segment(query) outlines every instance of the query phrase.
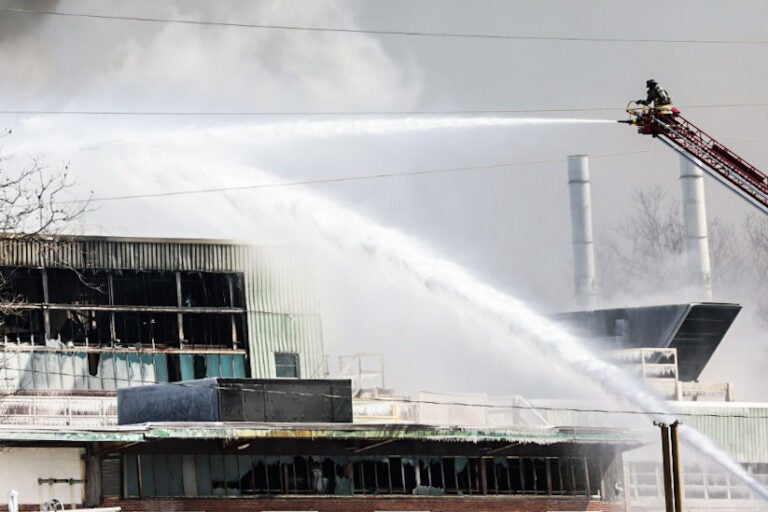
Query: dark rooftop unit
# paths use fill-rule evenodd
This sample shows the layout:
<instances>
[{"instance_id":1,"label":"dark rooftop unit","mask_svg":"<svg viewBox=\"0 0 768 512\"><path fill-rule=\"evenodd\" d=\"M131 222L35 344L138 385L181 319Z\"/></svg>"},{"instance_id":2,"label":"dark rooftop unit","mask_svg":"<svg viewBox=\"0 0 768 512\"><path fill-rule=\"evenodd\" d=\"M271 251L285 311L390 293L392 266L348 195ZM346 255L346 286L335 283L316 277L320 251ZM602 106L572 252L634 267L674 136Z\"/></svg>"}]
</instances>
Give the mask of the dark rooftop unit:
<instances>
[{"instance_id":1,"label":"dark rooftop unit","mask_svg":"<svg viewBox=\"0 0 768 512\"><path fill-rule=\"evenodd\" d=\"M211 378L204 379L118 389L118 425L155 422L292 422L347 423L352 422L351 380L314 379L250 379Z\"/></svg>"},{"instance_id":2,"label":"dark rooftop unit","mask_svg":"<svg viewBox=\"0 0 768 512\"><path fill-rule=\"evenodd\" d=\"M683 381L692 381L697 379L741 309L740 304L726 303L691 303L658 306L611 309L564 313L556 315L555 319L573 327L578 334L596 341L602 349L613 350L640 348L675 348L677 352L679 379Z\"/></svg>"}]
</instances>

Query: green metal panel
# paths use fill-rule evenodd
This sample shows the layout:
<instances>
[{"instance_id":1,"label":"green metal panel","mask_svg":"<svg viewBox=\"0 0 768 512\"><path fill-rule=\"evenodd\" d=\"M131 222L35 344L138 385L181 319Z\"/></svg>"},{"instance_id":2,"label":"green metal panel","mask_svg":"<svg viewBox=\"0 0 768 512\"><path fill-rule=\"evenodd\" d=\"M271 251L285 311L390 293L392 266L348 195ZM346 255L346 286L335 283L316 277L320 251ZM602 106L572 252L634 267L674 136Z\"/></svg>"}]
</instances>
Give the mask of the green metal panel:
<instances>
[{"instance_id":1,"label":"green metal panel","mask_svg":"<svg viewBox=\"0 0 768 512\"><path fill-rule=\"evenodd\" d=\"M218 354L206 354L206 377L217 377L221 376L221 369L220 358Z\"/></svg>"},{"instance_id":2,"label":"green metal panel","mask_svg":"<svg viewBox=\"0 0 768 512\"><path fill-rule=\"evenodd\" d=\"M74 354L66 352L56 352L58 368L61 373L61 389L66 390L74 389L76 376L74 364Z\"/></svg>"},{"instance_id":3,"label":"green metal panel","mask_svg":"<svg viewBox=\"0 0 768 512\"><path fill-rule=\"evenodd\" d=\"M154 456L147 454L138 455L138 463L140 472L141 492L142 496L152 496L156 495L153 462Z\"/></svg>"},{"instance_id":4,"label":"green metal panel","mask_svg":"<svg viewBox=\"0 0 768 512\"><path fill-rule=\"evenodd\" d=\"M114 376L116 388L128 387L130 384L130 379L128 361L128 354L124 352L117 352L113 354Z\"/></svg>"},{"instance_id":5,"label":"green metal panel","mask_svg":"<svg viewBox=\"0 0 768 512\"><path fill-rule=\"evenodd\" d=\"M242 378L246 377L245 368L245 359L244 355L238 354L232 356L233 358L234 372L233 377L238 378Z\"/></svg>"},{"instance_id":6,"label":"green metal panel","mask_svg":"<svg viewBox=\"0 0 768 512\"><path fill-rule=\"evenodd\" d=\"M125 385L129 386L142 385L142 373L140 357L140 353L136 352L126 353L126 362L128 377L128 381Z\"/></svg>"},{"instance_id":7,"label":"green metal panel","mask_svg":"<svg viewBox=\"0 0 768 512\"><path fill-rule=\"evenodd\" d=\"M225 482L226 480L224 464L224 454L212 454L210 457L210 472L212 481L221 482Z\"/></svg>"},{"instance_id":8,"label":"green metal panel","mask_svg":"<svg viewBox=\"0 0 768 512\"><path fill-rule=\"evenodd\" d=\"M211 476L210 455L196 454L195 457L197 483L198 487L197 492L199 496L212 496Z\"/></svg>"},{"instance_id":9,"label":"green metal panel","mask_svg":"<svg viewBox=\"0 0 768 512\"><path fill-rule=\"evenodd\" d=\"M45 364L45 358L39 353L35 352L30 355L30 362L29 369L32 373L32 379L34 383L33 385L34 389L46 389L47 385L48 385Z\"/></svg>"},{"instance_id":10,"label":"green metal panel","mask_svg":"<svg viewBox=\"0 0 768 512\"><path fill-rule=\"evenodd\" d=\"M95 385L91 389L116 390L114 355L113 353L102 353L99 362L97 376L91 378L91 382Z\"/></svg>"},{"instance_id":11,"label":"green metal panel","mask_svg":"<svg viewBox=\"0 0 768 512\"><path fill-rule=\"evenodd\" d=\"M142 384L152 384L157 383L156 372L156 363L155 354L151 353L140 353L139 360L140 358L140 380Z\"/></svg>"},{"instance_id":12,"label":"green metal panel","mask_svg":"<svg viewBox=\"0 0 768 512\"><path fill-rule=\"evenodd\" d=\"M74 378L73 379L73 389L78 390L85 390L89 389L89 370L87 354L83 352L72 352L70 355Z\"/></svg>"},{"instance_id":13,"label":"green metal panel","mask_svg":"<svg viewBox=\"0 0 768 512\"><path fill-rule=\"evenodd\" d=\"M235 356L227 354L220 354L220 377L234 377L233 360Z\"/></svg>"},{"instance_id":14,"label":"green metal panel","mask_svg":"<svg viewBox=\"0 0 768 512\"><path fill-rule=\"evenodd\" d=\"M194 363L192 354L180 354L181 376L183 380L194 380Z\"/></svg>"},{"instance_id":15,"label":"green metal panel","mask_svg":"<svg viewBox=\"0 0 768 512\"><path fill-rule=\"evenodd\" d=\"M139 497L139 485L137 460L135 454L124 454L123 458L125 470L125 479L127 486L125 491L128 497Z\"/></svg>"},{"instance_id":16,"label":"green metal panel","mask_svg":"<svg viewBox=\"0 0 768 512\"><path fill-rule=\"evenodd\" d=\"M226 486L226 495L235 495L239 494L239 489L231 485L235 484L239 486L240 478L240 474L238 466L238 461L236 456L224 455L224 461L226 481L229 485Z\"/></svg>"},{"instance_id":17,"label":"green metal panel","mask_svg":"<svg viewBox=\"0 0 768 512\"><path fill-rule=\"evenodd\" d=\"M153 454L151 463L154 476L155 496L169 496L170 494L169 482L170 478L169 469L167 462L168 455L164 454Z\"/></svg>"},{"instance_id":18,"label":"green metal panel","mask_svg":"<svg viewBox=\"0 0 768 512\"><path fill-rule=\"evenodd\" d=\"M168 481L169 495L174 496L184 496L184 491L182 477L183 474L182 461L181 455L177 454L170 454L167 458L167 467Z\"/></svg>"},{"instance_id":19,"label":"green metal panel","mask_svg":"<svg viewBox=\"0 0 768 512\"><path fill-rule=\"evenodd\" d=\"M158 353L153 355L154 359L154 368L156 381L157 383L168 382L168 372L167 359L166 354Z\"/></svg>"}]
</instances>

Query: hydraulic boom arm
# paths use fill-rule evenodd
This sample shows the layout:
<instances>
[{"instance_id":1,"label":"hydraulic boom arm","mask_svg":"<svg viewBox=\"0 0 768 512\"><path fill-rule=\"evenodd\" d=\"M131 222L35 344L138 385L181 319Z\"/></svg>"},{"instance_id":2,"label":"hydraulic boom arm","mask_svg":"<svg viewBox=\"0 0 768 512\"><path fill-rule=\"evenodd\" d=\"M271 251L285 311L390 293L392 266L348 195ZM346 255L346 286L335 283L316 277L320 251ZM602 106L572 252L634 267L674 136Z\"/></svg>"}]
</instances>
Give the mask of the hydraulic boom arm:
<instances>
[{"instance_id":1,"label":"hydraulic boom arm","mask_svg":"<svg viewBox=\"0 0 768 512\"><path fill-rule=\"evenodd\" d=\"M651 135L658 138L701 168L768 214L768 176L725 146L685 119L675 109L674 113L662 113L657 109L643 106L634 108L630 104L627 109L631 119L622 122L638 126L638 133Z\"/></svg>"}]
</instances>

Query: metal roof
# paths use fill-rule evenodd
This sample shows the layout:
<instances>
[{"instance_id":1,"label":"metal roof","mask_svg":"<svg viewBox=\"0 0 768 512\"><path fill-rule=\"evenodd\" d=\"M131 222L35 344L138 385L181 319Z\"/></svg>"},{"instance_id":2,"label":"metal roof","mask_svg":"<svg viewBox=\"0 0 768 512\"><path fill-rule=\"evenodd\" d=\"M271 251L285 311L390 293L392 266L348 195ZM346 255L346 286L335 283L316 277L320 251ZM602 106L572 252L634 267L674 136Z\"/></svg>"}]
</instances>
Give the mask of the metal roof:
<instances>
[{"instance_id":1,"label":"metal roof","mask_svg":"<svg viewBox=\"0 0 768 512\"><path fill-rule=\"evenodd\" d=\"M28 442L78 443L95 442L122 442L139 443L160 440L238 440L243 441L260 439L347 440L396 440L480 443L498 441L506 443L533 444L543 445L561 443L605 444L616 445L636 445L640 439L636 434L625 430L605 428L543 427L504 428L444 426L403 424L351 424L323 423L312 424L278 423L239 423L150 423L93 429L28 427L0 425L0 444Z\"/></svg>"},{"instance_id":2,"label":"metal roof","mask_svg":"<svg viewBox=\"0 0 768 512\"><path fill-rule=\"evenodd\" d=\"M573 312L556 315L555 319L567 324L574 328L578 334L596 342L604 349L650 348L673 348L677 349L679 378L683 381L692 381L697 379L728 330L741 309L740 304L728 303L687 303L645 307L623 308Z\"/></svg>"}]
</instances>

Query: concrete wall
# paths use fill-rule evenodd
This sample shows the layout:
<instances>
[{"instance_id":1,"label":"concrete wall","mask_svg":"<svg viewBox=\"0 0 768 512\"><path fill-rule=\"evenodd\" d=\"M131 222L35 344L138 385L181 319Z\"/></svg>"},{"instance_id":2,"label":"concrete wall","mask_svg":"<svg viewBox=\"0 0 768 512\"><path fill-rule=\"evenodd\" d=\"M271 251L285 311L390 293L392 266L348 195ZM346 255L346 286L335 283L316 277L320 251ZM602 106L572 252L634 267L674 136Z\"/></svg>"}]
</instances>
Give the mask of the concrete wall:
<instances>
[{"instance_id":1,"label":"concrete wall","mask_svg":"<svg viewBox=\"0 0 768 512\"><path fill-rule=\"evenodd\" d=\"M12 488L19 493L18 500L20 504L35 504L34 510L39 510L39 506L42 502L55 498L66 505L83 504L83 483L39 483L37 479L63 479L84 480L84 469L80 458L84 450L77 448L0 448L0 502L7 506L7 494Z\"/></svg>"}]
</instances>

